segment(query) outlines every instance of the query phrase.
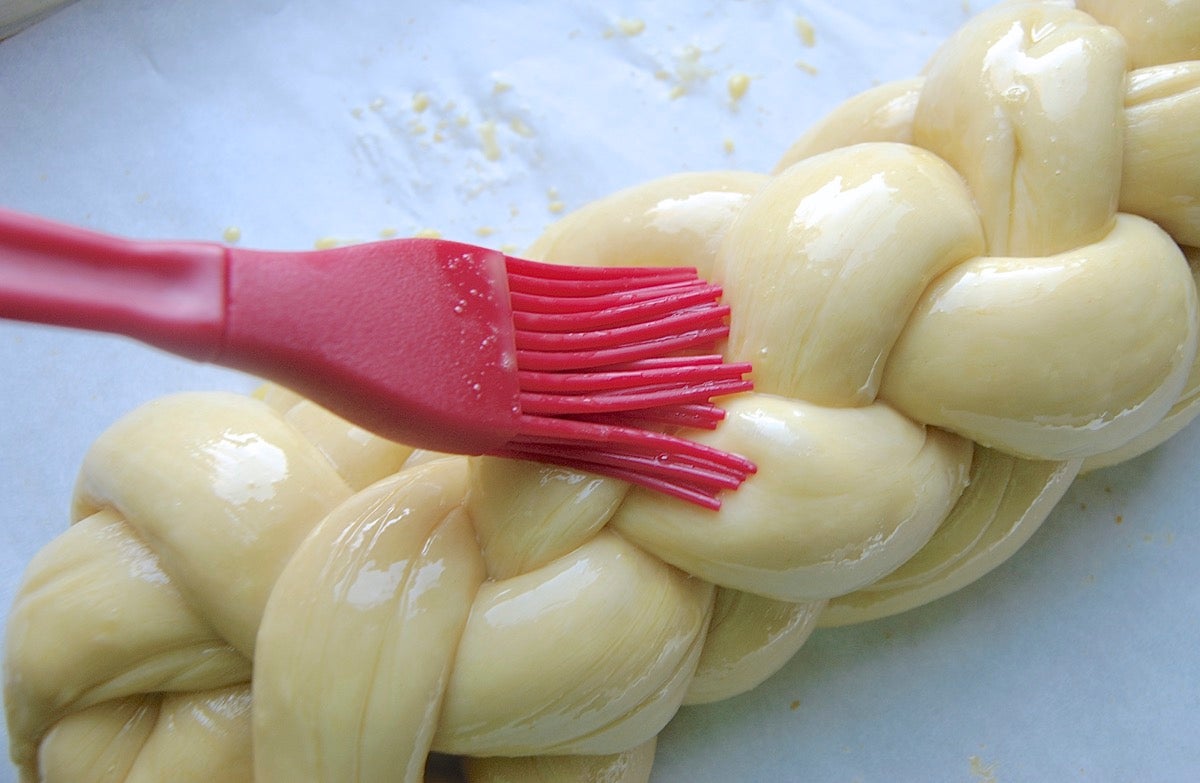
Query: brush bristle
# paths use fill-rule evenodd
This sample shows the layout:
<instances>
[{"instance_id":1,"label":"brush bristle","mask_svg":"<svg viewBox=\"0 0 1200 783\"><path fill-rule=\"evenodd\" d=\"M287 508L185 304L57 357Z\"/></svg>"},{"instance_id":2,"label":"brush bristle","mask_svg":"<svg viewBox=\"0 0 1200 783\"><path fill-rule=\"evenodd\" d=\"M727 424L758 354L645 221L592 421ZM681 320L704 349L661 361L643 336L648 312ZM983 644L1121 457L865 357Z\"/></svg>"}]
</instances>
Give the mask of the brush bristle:
<instances>
[{"instance_id":1,"label":"brush bristle","mask_svg":"<svg viewBox=\"0 0 1200 783\"><path fill-rule=\"evenodd\" d=\"M678 426L713 429L725 415L712 398L752 389L747 363L726 363L720 355L694 353L709 349L728 334L729 308L720 304L721 289L702 281L693 268L595 267L561 266L510 258L506 260L515 331L520 388L521 433L508 444L505 455L586 470L626 480L715 510L720 507L719 492L736 489L756 468L746 459L658 430Z\"/></svg>"}]
</instances>

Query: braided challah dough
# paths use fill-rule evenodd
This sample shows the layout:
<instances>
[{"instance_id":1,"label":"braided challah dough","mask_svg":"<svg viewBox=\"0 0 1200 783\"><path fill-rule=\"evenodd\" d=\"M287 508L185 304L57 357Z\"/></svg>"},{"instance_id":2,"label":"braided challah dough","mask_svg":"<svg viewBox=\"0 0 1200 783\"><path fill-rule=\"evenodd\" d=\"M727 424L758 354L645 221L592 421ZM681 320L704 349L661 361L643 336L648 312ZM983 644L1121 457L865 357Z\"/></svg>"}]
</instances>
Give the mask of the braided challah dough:
<instances>
[{"instance_id":1,"label":"braided challah dough","mask_svg":"<svg viewBox=\"0 0 1200 783\"><path fill-rule=\"evenodd\" d=\"M559 220L528 252L532 258L586 264L692 264L723 285L734 315L726 356L754 363L755 392L726 400L727 421L697 438L754 459L760 470L714 514L616 481L535 464L424 453L380 439L277 387L252 398L223 393L174 395L138 408L95 441L79 476L71 526L32 561L8 623L6 703L13 755L26 781L379 781L465 775L470 781L647 781L657 734L681 704L719 700L750 689L784 665L818 624L851 623L902 611L961 588L1007 558L1037 529L1081 468L1113 463L1155 446L1200 413L1196 280L1200 222L1200 2L1009 2L976 17L938 51L921 77L882 86L848 101L790 148L773 175L722 171L671 176L608 197Z\"/></svg>"}]
</instances>

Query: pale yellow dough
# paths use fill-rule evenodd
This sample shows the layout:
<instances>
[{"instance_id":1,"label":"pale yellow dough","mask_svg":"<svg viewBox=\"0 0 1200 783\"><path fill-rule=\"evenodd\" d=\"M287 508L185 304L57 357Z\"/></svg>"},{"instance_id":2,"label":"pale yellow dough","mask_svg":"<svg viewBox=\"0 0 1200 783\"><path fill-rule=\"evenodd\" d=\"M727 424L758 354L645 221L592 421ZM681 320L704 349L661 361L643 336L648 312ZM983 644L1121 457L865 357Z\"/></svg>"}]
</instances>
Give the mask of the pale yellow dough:
<instances>
[{"instance_id":1,"label":"pale yellow dough","mask_svg":"<svg viewBox=\"0 0 1200 783\"><path fill-rule=\"evenodd\" d=\"M13 753L25 781L113 781L447 781L648 781L658 733L681 705L723 699L757 686L787 662L818 625L849 624L902 611L959 589L1012 555L1040 525L1079 472L1151 449L1200 413L1197 282L1200 277L1200 2L1006 2L972 20L937 52L922 75L856 96L797 140L772 175L733 171L678 174L614 194L562 218L531 247L529 257L580 264L693 265L722 285L734 312L725 356L754 363L755 391L725 400L726 422L696 439L751 457L759 471L715 513L609 479L535 464L416 451L378 438L279 388L265 388L256 399L224 394L175 395L135 410L96 440L80 473L71 526L31 562L8 623L4 692ZM465 756L459 767L427 762Z\"/></svg>"}]
</instances>

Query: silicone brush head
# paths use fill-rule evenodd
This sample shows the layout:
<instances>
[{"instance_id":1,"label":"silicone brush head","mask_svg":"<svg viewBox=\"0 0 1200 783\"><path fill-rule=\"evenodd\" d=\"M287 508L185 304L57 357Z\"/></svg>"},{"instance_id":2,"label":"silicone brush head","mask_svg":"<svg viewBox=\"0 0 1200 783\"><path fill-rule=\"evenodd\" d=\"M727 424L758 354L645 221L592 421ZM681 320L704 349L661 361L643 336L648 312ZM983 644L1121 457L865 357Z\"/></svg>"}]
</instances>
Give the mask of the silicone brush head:
<instances>
[{"instance_id":1,"label":"silicone brush head","mask_svg":"<svg viewBox=\"0 0 1200 783\"><path fill-rule=\"evenodd\" d=\"M218 362L247 369L283 383L377 434L428 449L466 454L491 454L541 461L617 477L715 509L720 491L737 488L755 468L749 461L663 431L678 426L714 428L724 415L712 398L750 389L749 364L727 364L709 349L728 334L729 308L720 304L721 289L700 280L695 269L561 266L512 258L485 248L439 240L405 239L296 254L230 249L227 331Z\"/></svg>"},{"instance_id":2,"label":"silicone brush head","mask_svg":"<svg viewBox=\"0 0 1200 783\"><path fill-rule=\"evenodd\" d=\"M715 397L750 390L749 363L729 364L719 355L695 352L708 349L728 334L729 307L718 304L722 290L701 280L693 268L584 267L551 265L512 258L505 258L518 368L520 420L518 433L497 453L581 469L627 480L716 510L720 491L736 489L755 469L746 459L647 427L687 426L713 429L725 415L712 401Z\"/></svg>"}]
</instances>

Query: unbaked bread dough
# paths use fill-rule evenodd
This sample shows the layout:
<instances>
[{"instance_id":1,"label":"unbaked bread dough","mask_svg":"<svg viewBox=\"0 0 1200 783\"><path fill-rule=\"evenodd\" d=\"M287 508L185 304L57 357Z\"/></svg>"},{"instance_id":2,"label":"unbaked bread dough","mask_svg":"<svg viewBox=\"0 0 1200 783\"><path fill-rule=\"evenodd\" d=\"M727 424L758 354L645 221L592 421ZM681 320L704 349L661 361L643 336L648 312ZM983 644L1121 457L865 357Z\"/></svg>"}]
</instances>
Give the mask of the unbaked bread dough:
<instances>
[{"instance_id":1,"label":"unbaked bread dough","mask_svg":"<svg viewBox=\"0 0 1200 783\"><path fill-rule=\"evenodd\" d=\"M608 479L530 463L426 453L380 439L279 388L258 395L179 394L136 409L100 437L84 460L69 528L32 561L8 622L5 699L13 753L25 781L414 781L462 775L473 781L647 781L657 734L681 704L721 700L756 686L788 660L818 624L846 624L902 611L956 590L1002 562L1035 531L1082 467L1112 463L1153 447L1200 413L1197 292L1200 234L1200 3L1007 2L973 19L938 51L921 77L877 87L847 102L795 143L771 175L731 171L672 175L607 197L561 219L529 249L531 258L584 264L693 265L723 285L734 314L726 356L753 362L756 391L726 400L727 421L697 439L753 458L760 470L715 513Z\"/></svg>"}]
</instances>

